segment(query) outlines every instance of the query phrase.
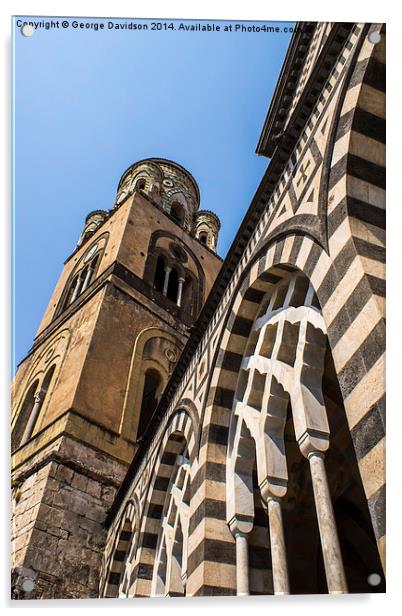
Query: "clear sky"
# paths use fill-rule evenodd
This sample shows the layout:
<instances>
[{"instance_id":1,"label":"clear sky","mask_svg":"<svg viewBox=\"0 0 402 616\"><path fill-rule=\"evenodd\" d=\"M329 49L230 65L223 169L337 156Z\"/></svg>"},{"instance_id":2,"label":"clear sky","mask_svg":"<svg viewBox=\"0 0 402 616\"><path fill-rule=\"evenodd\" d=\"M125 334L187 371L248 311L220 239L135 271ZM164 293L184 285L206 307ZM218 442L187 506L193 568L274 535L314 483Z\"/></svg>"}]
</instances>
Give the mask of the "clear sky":
<instances>
[{"instance_id":1,"label":"clear sky","mask_svg":"<svg viewBox=\"0 0 402 616\"><path fill-rule=\"evenodd\" d=\"M104 30L74 29L70 17L68 28L61 28L62 17L57 29L38 28L31 37L23 37L14 24L14 361L20 362L28 351L66 259L75 247L88 212L95 209L110 209L113 205L119 179L128 165L147 157L169 158L181 164L192 173L200 187L201 208L216 211L222 222L218 252L224 257L269 161L255 154L256 145L290 39L291 33L246 32L223 32L223 26L239 22L199 22L162 20L176 29L151 30L151 20L135 20L149 25L149 30L108 29L108 20L94 19L78 21L104 23ZM187 25L198 23L220 25L221 32L199 32L178 30L180 23ZM293 24L265 22L270 26L289 27ZM245 26L260 25L264 22L242 22Z\"/></svg>"}]
</instances>

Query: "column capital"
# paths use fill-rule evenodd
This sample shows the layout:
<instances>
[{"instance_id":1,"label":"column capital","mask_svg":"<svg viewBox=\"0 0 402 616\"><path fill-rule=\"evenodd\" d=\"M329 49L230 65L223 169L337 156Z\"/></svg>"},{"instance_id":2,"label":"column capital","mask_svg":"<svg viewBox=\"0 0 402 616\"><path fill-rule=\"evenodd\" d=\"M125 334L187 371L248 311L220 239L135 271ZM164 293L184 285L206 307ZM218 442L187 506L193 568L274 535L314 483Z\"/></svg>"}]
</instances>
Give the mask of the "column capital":
<instances>
[{"instance_id":1,"label":"column capital","mask_svg":"<svg viewBox=\"0 0 402 616\"><path fill-rule=\"evenodd\" d=\"M312 451L307 454L307 459L309 460L314 457L321 458L319 459L324 459L325 457L325 451L321 451L317 450L316 451Z\"/></svg>"},{"instance_id":2,"label":"column capital","mask_svg":"<svg viewBox=\"0 0 402 616\"><path fill-rule=\"evenodd\" d=\"M279 501L286 495L287 491L287 480L279 478L271 477L266 477L259 485L259 487L262 499L266 502L271 498Z\"/></svg>"},{"instance_id":3,"label":"column capital","mask_svg":"<svg viewBox=\"0 0 402 616\"><path fill-rule=\"evenodd\" d=\"M254 524L254 517L239 514L239 515L233 517L228 521L228 525L231 532L234 537L239 536L245 536L251 532L253 528Z\"/></svg>"}]
</instances>

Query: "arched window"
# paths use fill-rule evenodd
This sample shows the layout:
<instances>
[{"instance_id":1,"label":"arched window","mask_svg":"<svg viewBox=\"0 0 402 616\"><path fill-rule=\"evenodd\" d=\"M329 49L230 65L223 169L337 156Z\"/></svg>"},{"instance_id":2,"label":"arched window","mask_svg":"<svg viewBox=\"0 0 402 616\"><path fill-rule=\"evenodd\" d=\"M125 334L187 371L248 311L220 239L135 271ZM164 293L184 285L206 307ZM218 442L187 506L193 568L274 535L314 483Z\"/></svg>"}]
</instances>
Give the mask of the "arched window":
<instances>
[{"instance_id":1,"label":"arched window","mask_svg":"<svg viewBox=\"0 0 402 616\"><path fill-rule=\"evenodd\" d=\"M207 232L203 231L201 233L200 231L198 238L202 244L207 245L207 242L208 236Z\"/></svg>"},{"instance_id":2,"label":"arched window","mask_svg":"<svg viewBox=\"0 0 402 616\"><path fill-rule=\"evenodd\" d=\"M178 294L179 281L179 277L178 273L176 269L172 268L171 272L170 272L167 291L167 297L171 300L176 303L177 302Z\"/></svg>"},{"instance_id":3,"label":"arched window","mask_svg":"<svg viewBox=\"0 0 402 616\"><path fill-rule=\"evenodd\" d=\"M41 385L39 387L39 378L32 384L27 393L20 412L12 439L12 448L14 449L25 444L31 437L33 433L50 384L56 367L54 363L46 373Z\"/></svg>"},{"instance_id":4,"label":"arched window","mask_svg":"<svg viewBox=\"0 0 402 616\"><path fill-rule=\"evenodd\" d=\"M158 256L155 270L154 281L154 288L159 291L163 293L165 278L165 261L162 256Z\"/></svg>"},{"instance_id":5,"label":"arched window","mask_svg":"<svg viewBox=\"0 0 402 616\"><path fill-rule=\"evenodd\" d=\"M137 180L135 187L135 190L145 190L146 186L146 182L145 179L141 178L142 179Z\"/></svg>"},{"instance_id":6,"label":"arched window","mask_svg":"<svg viewBox=\"0 0 402 616\"><path fill-rule=\"evenodd\" d=\"M67 292L65 301L63 305L65 308L74 302L89 286L94 278L99 261L99 251L94 254L88 259L84 266L74 275L69 288Z\"/></svg>"},{"instance_id":7,"label":"arched window","mask_svg":"<svg viewBox=\"0 0 402 616\"><path fill-rule=\"evenodd\" d=\"M183 224L184 223L185 215L185 211L183 205L177 202L173 202L171 207L170 214L173 220L179 224Z\"/></svg>"},{"instance_id":8,"label":"arched window","mask_svg":"<svg viewBox=\"0 0 402 616\"><path fill-rule=\"evenodd\" d=\"M29 388L26 394L23 402L21 408L16 424L12 432L12 437L11 439L12 443L11 448L13 452L20 444L25 428L33 409L35 405L35 395L37 391L39 384L38 378Z\"/></svg>"},{"instance_id":9,"label":"arched window","mask_svg":"<svg viewBox=\"0 0 402 616\"><path fill-rule=\"evenodd\" d=\"M151 368L146 371L145 375L142 399L140 415L137 433L137 439L141 437L144 433L155 410L158 403L163 383L161 375L157 370Z\"/></svg>"}]
</instances>

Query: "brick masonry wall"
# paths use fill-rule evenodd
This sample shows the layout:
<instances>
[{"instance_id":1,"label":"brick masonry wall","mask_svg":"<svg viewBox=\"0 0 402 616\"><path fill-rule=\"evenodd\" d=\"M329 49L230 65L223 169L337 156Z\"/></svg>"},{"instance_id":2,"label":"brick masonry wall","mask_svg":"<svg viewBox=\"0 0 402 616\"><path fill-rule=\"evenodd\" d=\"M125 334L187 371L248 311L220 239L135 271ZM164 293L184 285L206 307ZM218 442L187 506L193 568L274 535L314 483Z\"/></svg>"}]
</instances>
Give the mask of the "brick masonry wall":
<instances>
[{"instance_id":1,"label":"brick masonry wall","mask_svg":"<svg viewBox=\"0 0 402 616\"><path fill-rule=\"evenodd\" d=\"M17 573L23 567L17 586L28 576L34 579L35 589L23 598L89 598L98 596L99 574L105 541L104 520L125 470L124 466L74 441L64 438L58 451L53 450L30 467L33 472L22 470L14 479L12 535L12 560ZM13 594L19 594L16 588Z\"/></svg>"}]
</instances>

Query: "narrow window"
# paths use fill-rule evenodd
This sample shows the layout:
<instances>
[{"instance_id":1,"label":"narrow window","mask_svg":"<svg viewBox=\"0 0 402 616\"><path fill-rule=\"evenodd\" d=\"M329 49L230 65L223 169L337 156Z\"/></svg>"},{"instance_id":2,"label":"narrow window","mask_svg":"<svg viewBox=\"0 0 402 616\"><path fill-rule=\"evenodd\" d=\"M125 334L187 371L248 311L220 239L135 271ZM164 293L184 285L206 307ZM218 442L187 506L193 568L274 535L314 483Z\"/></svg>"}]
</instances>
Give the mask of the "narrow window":
<instances>
[{"instance_id":1,"label":"narrow window","mask_svg":"<svg viewBox=\"0 0 402 616\"><path fill-rule=\"evenodd\" d=\"M137 433L137 439L141 437L144 433L155 410L158 403L162 384L162 378L159 372L153 369L148 369L145 374L143 393L141 407L140 415Z\"/></svg>"},{"instance_id":2,"label":"narrow window","mask_svg":"<svg viewBox=\"0 0 402 616\"><path fill-rule=\"evenodd\" d=\"M167 297L172 301L176 303L177 302L178 294L179 278L178 273L176 269L172 268L171 273L170 271L167 293Z\"/></svg>"},{"instance_id":3,"label":"narrow window","mask_svg":"<svg viewBox=\"0 0 402 616\"><path fill-rule=\"evenodd\" d=\"M21 406L21 409L14 428L12 434L12 443L11 447L12 451L13 451L19 447L21 443L23 433L31 415L33 409L35 405L35 394L37 390L39 384L39 380L36 380L30 387L27 392L23 402Z\"/></svg>"},{"instance_id":4,"label":"narrow window","mask_svg":"<svg viewBox=\"0 0 402 616\"><path fill-rule=\"evenodd\" d=\"M179 224L183 224L184 223L185 213L184 208L180 203L176 202L174 202L171 207L170 214L173 220Z\"/></svg>"},{"instance_id":5,"label":"narrow window","mask_svg":"<svg viewBox=\"0 0 402 616\"><path fill-rule=\"evenodd\" d=\"M165 277L165 263L164 259L160 256L158 256L156 266L154 278L154 288L158 291L163 292Z\"/></svg>"},{"instance_id":6,"label":"narrow window","mask_svg":"<svg viewBox=\"0 0 402 616\"><path fill-rule=\"evenodd\" d=\"M204 231L199 233L199 239L202 244L207 245L207 232Z\"/></svg>"},{"instance_id":7,"label":"narrow window","mask_svg":"<svg viewBox=\"0 0 402 616\"><path fill-rule=\"evenodd\" d=\"M145 180L143 179L139 179L136 184L135 187L136 190L145 190L146 184Z\"/></svg>"}]
</instances>

